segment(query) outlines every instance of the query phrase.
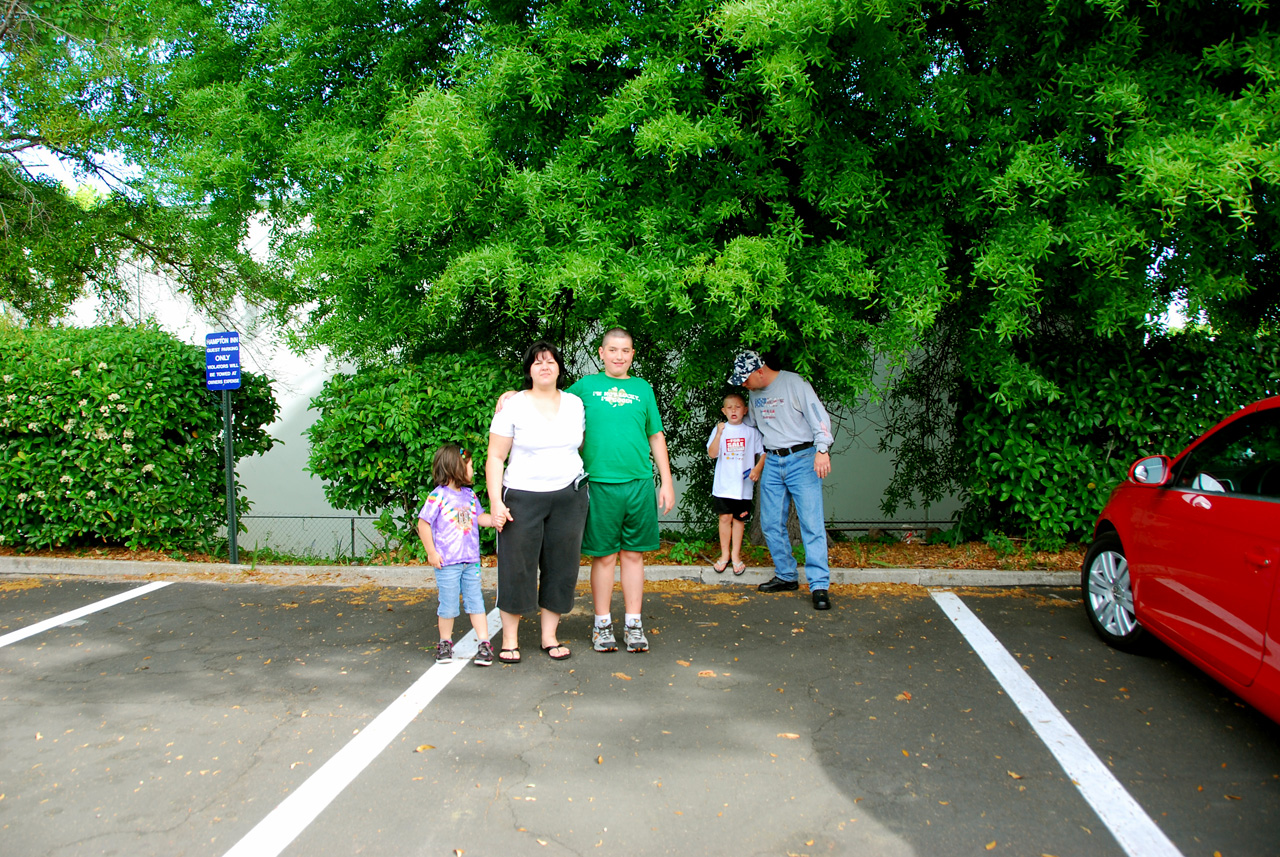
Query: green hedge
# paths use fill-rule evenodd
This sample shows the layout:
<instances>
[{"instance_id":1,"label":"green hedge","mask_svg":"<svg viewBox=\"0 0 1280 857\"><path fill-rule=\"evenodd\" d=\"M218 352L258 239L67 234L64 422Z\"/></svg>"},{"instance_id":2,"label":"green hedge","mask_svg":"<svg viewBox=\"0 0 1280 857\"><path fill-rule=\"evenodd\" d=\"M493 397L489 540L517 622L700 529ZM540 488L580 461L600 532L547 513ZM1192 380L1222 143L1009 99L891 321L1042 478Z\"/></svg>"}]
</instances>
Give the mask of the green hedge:
<instances>
[{"instance_id":1,"label":"green hedge","mask_svg":"<svg viewBox=\"0 0 1280 857\"><path fill-rule=\"evenodd\" d=\"M308 431L310 443L309 471L323 480L326 498L335 507L385 514L379 529L412 545L416 514L425 495L432 489L431 464L435 451L446 442L457 442L474 454L477 492L488 509L484 485L484 464L495 400L505 390L518 389L522 374L508 360L497 366L492 356L470 353L428 355L420 364L364 368L351 375L333 376L311 404L321 415ZM492 544L492 529L480 530L485 544Z\"/></svg>"},{"instance_id":2,"label":"green hedge","mask_svg":"<svg viewBox=\"0 0 1280 857\"><path fill-rule=\"evenodd\" d=\"M0 541L22 548L108 544L159 549L211 549L226 517L220 394L206 390L204 351L153 327L107 327L90 329L0 329ZM278 409L267 378L244 372L241 389L234 392L233 440L237 457L268 451L274 443L265 430ZM240 498L240 512L248 511L248 501Z\"/></svg>"},{"instance_id":3,"label":"green hedge","mask_svg":"<svg viewBox=\"0 0 1280 857\"><path fill-rule=\"evenodd\" d=\"M1189 442L1235 410L1261 398L1280 393L1280 342L1272 337L1235 336L1194 330L1167 335L1141 335L1096 340L1088 346L1044 342L1030 359L1061 392L1056 398L1009 411L990 397L981 398L958 419L953 460L962 462L964 507L959 519L965 537L981 537L992 531L1028 536L1044 548L1090 537L1095 518L1134 460L1149 454L1175 455Z\"/></svg>"}]
</instances>

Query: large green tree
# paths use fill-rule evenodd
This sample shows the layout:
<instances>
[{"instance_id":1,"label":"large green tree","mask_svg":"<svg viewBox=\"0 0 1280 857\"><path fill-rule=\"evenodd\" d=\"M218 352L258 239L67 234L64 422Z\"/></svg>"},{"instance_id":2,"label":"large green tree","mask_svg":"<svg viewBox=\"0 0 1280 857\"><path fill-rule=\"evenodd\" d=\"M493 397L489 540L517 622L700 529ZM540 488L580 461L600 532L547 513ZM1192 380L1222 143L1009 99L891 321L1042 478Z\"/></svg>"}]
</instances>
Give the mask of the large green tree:
<instances>
[{"instance_id":1,"label":"large green tree","mask_svg":"<svg viewBox=\"0 0 1280 857\"><path fill-rule=\"evenodd\" d=\"M992 403L1005 412L1061 398L1064 381L1036 357L1047 341L1071 349L1131 348L1173 302L1219 329L1253 334L1275 323L1280 46L1264 0L1041 0L804 0L549 2L366 0L158 0L138 9L155 41L127 70L141 97L109 101L147 131L120 137L163 199L200 211L200 234L231 244L265 208L275 228L272 246L291 278L264 290L304 344L323 344L360 363L417 362L425 353L480 349L506 361L538 334L584 351L605 324L623 323L637 333L640 372L657 383L677 451L696 453L731 350L741 343L776 349L835 405L851 408L876 388L904 378L909 403L957 417L916 423L906 448L951 453L965 416ZM936 486L966 487L957 468Z\"/></svg>"},{"instance_id":2,"label":"large green tree","mask_svg":"<svg viewBox=\"0 0 1280 857\"><path fill-rule=\"evenodd\" d=\"M31 323L46 324L63 316L74 300L90 292L109 301L120 298L130 269L159 270L202 305L217 306L236 293L253 295L268 291L272 269L255 262L241 246L252 212L248 207L234 223L217 224L200 198L172 195L141 170L164 133L151 106L157 94L147 89L156 69L169 58L161 33L174 24L144 4L125 0L8 0L0 5L0 309L7 307ZM69 189L57 176L69 174L84 185Z\"/></svg>"}]
</instances>

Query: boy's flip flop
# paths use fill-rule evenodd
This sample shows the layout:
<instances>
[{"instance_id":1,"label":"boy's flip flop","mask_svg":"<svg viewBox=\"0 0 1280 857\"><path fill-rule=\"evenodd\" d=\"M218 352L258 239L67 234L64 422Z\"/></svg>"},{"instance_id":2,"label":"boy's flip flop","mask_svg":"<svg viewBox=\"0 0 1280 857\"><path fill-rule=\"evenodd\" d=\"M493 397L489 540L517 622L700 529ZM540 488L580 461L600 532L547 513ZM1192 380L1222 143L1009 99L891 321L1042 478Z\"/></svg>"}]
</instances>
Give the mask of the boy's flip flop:
<instances>
[{"instance_id":1,"label":"boy's flip flop","mask_svg":"<svg viewBox=\"0 0 1280 857\"><path fill-rule=\"evenodd\" d=\"M725 560L712 565L714 571L718 573L723 573L729 565L729 561Z\"/></svg>"},{"instance_id":2,"label":"boy's flip flop","mask_svg":"<svg viewBox=\"0 0 1280 857\"><path fill-rule=\"evenodd\" d=\"M513 665L521 663L522 659L519 648L501 648L498 654L498 660L500 663Z\"/></svg>"},{"instance_id":3,"label":"boy's flip flop","mask_svg":"<svg viewBox=\"0 0 1280 857\"><path fill-rule=\"evenodd\" d=\"M541 646L542 650L552 659L557 661L569 659L573 654L566 645L558 643L547 646ZM560 655L556 655L551 652L558 649L563 649L564 653Z\"/></svg>"},{"instance_id":4,"label":"boy's flip flop","mask_svg":"<svg viewBox=\"0 0 1280 857\"><path fill-rule=\"evenodd\" d=\"M737 562L733 564L733 575L741 575L745 572L746 568L746 564L743 562Z\"/></svg>"}]
</instances>

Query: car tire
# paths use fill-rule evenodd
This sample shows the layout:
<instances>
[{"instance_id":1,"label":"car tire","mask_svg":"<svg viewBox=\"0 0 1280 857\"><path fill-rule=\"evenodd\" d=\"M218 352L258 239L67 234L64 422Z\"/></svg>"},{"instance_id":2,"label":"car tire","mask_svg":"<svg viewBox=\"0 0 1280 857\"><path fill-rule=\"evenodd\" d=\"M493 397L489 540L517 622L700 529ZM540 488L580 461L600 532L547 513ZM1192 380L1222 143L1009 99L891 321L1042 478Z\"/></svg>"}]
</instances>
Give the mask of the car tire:
<instances>
[{"instance_id":1,"label":"car tire","mask_svg":"<svg viewBox=\"0 0 1280 857\"><path fill-rule=\"evenodd\" d=\"M1084 559L1081 582L1082 595L1087 615L1097 634L1109 644L1119 649L1132 650L1141 644L1146 633L1138 621L1135 612L1129 568L1122 543L1114 532L1099 535L1090 547Z\"/></svg>"}]
</instances>

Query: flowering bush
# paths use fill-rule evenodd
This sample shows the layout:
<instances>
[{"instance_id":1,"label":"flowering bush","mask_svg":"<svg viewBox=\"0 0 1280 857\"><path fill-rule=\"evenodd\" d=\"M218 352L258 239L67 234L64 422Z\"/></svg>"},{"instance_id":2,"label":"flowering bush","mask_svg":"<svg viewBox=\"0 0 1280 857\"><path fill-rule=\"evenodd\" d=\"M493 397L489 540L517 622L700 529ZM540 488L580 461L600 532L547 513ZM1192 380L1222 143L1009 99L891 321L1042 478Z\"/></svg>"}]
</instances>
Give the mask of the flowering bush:
<instances>
[{"instance_id":1,"label":"flowering bush","mask_svg":"<svg viewBox=\"0 0 1280 857\"><path fill-rule=\"evenodd\" d=\"M156 328L106 327L101 329L0 330L0 542L26 548L104 544L167 549L209 549L226 517L222 440L221 394L206 390L203 348L181 342ZM266 452L274 443L264 429L275 417L277 406L267 378L244 372L241 389L233 394L233 438L236 457ZM247 511L248 501L240 498L240 512Z\"/></svg>"}]
</instances>

